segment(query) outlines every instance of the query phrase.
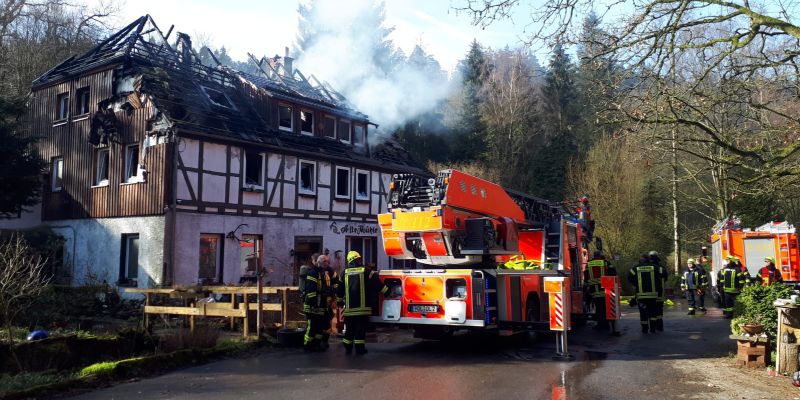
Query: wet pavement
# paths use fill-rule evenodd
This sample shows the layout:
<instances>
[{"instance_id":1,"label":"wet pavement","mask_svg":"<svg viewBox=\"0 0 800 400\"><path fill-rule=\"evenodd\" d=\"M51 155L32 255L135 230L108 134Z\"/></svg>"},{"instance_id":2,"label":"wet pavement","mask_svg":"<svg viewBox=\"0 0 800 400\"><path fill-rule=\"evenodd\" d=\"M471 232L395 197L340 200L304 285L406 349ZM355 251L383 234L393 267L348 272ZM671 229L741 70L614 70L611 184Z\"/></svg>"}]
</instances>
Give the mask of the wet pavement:
<instances>
[{"instance_id":1,"label":"wet pavement","mask_svg":"<svg viewBox=\"0 0 800 400\"><path fill-rule=\"evenodd\" d=\"M688 316L680 305L666 310L664 333L640 334L636 309L626 307L620 326L623 336L612 337L586 327L570 332L569 350L577 358L570 362L553 361L556 336L546 335L536 338L492 338L473 336L457 336L445 342L423 341L411 338L410 331L379 332L375 339L381 343L368 343L369 354L362 357L346 356L341 348L334 346L326 353L307 354L295 349L269 349L249 358L226 360L83 394L75 399L190 399L194 400L251 399L468 399L623 399L720 398L719 389L687 375L686 368L674 368L673 363L724 356L734 349L727 337L729 328L719 309L710 309L708 315ZM563 393L564 397L553 397L554 392Z\"/></svg>"}]
</instances>

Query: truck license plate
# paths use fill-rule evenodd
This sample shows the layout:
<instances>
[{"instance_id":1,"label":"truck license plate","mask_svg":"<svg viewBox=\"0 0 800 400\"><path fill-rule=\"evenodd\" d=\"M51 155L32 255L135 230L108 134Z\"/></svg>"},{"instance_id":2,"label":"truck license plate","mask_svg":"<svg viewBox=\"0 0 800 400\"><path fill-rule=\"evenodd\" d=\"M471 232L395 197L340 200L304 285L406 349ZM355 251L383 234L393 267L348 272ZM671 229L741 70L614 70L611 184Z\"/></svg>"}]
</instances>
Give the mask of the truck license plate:
<instances>
[{"instance_id":1,"label":"truck license plate","mask_svg":"<svg viewBox=\"0 0 800 400\"><path fill-rule=\"evenodd\" d=\"M409 305L409 311L419 313L434 313L438 312L438 305Z\"/></svg>"}]
</instances>

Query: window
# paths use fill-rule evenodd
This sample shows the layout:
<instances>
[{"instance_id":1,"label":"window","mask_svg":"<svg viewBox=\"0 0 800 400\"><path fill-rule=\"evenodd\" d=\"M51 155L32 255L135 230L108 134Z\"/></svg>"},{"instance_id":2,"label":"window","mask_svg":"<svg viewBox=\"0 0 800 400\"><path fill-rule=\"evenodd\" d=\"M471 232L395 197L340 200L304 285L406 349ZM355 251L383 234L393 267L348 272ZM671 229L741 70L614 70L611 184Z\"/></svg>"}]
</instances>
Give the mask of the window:
<instances>
[{"instance_id":1,"label":"window","mask_svg":"<svg viewBox=\"0 0 800 400\"><path fill-rule=\"evenodd\" d=\"M392 258L390 261L391 269L395 269L410 270L417 268L416 261L415 259L407 260L409 259L396 259Z\"/></svg>"},{"instance_id":2,"label":"window","mask_svg":"<svg viewBox=\"0 0 800 400\"><path fill-rule=\"evenodd\" d=\"M376 255L377 251L376 242L376 237L362 237L348 236L346 239L347 251L356 251L360 254L365 265L377 263Z\"/></svg>"},{"instance_id":3,"label":"window","mask_svg":"<svg viewBox=\"0 0 800 400\"><path fill-rule=\"evenodd\" d=\"M245 171L244 183L246 187L263 189L263 162L264 154L255 152L245 152Z\"/></svg>"},{"instance_id":4,"label":"window","mask_svg":"<svg viewBox=\"0 0 800 400\"><path fill-rule=\"evenodd\" d=\"M139 262L138 258L139 250L139 234L123 234L121 244L122 245L121 254L120 277L119 282L126 285L135 286L139 271Z\"/></svg>"},{"instance_id":5,"label":"window","mask_svg":"<svg viewBox=\"0 0 800 400\"><path fill-rule=\"evenodd\" d=\"M138 144L134 145L130 145L125 148L125 173L123 181L126 183L132 183L138 181L138 168L139 152L139 148Z\"/></svg>"},{"instance_id":6,"label":"window","mask_svg":"<svg viewBox=\"0 0 800 400\"><path fill-rule=\"evenodd\" d=\"M362 171L358 171L356 181L356 200L369 200L369 173Z\"/></svg>"},{"instance_id":7,"label":"window","mask_svg":"<svg viewBox=\"0 0 800 400\"><path fill-rule=\"evenodd\" d=\"M213 104L221 107L228 108L234 108L233 104L232 104L227 96L223 92L203 86L201 86L203 91L211 102Z\"/></svg>"},{"instance_id":8,"label":"window","mask_svg":"<svg viewBox=\"0 0 800 400\"><path fill-rule=\"evenodd\" d=\"M315 168L316 164L312 162L304 161L300 161L299 182L299 187L298 189L300 194L315 194L315 188L316 174Z\"/></svg>"},{"instance_id":9,"label":"window","mask_svg":"<svg viewBox=\"0 0 800 400\"><path fill-rule=\"evenodd\" d=\"M89 87L84 87L77 90L76 95L76 115L79 116L88 114L90 111L89 107L90 95Z\"/></svg>"},{"instance_id":10,"label":"window","mask_svg":"<svg viewBox=\"0 0 800 400\"><path fill-rule=\"evenodd\" d=\"M108 185L109 181L109 149L101 149L97 151L96 163L95 178L95 186L99 186Z\"/></svg>"},{"instance_id":11,"label":"window","mask_svg":"<svg viewBox=\"0 0 800 400\"><path fill-rule=\"evenodd\" d=\"M63 170L63 157L57 157L52 160L51 167L51 192L57 192L62 190Z\"/></svg>"},{"instance_id":12,"label":"window","mask_svg":"<svg viewBox=\"0 0 800 400\"><path fill-rule=\"evenodd\" d=\"M337 129L338 139L347 142L351 141L350 133L351 127L350 121L340 121L338 125L338 131Z\"/></svg>"},{"instance_id":13,"label":"window","mask_svg":"<svg viewBox=\"0 0 800 400\"><path fill-rule=\"evenodd\" d=\"M354 145L364 146L365 142L365 130L363 125L354 125L353 136L352 140Z\"/></svg>"},{"instance_id":14,"label":"window","mask_svg":"<svg viewBox=\"0 0 800 400\"><path fill-rule=\"evenodd\" d=\"M283 130L293 131L293 126L292 107L287 105L278 105L279 113L279 129Z\"/></svg>"},{"instance_id":15,"label":"window","mask_svg":"<svg viewBox=\"0 0 800 400\"><path fill-rule=\"evenodd\" d=\"M336 198L350 198L350 169L342 167L336 167Z\"/></svg>"},{"instance_id":16,"label":"window","mask_svg":"<svg viewBox=\"0 0 800 400\"><path fill-rule=\"evenodd\" d=\"M201 284L206 283L215 283L220 281L220 273L222 269L222 244L223 242L221 234L200 234L199 263L198 279Z\"/></svg>"},{"instance_id":17,"label":"window","mask_svg":"<svg viewBox=\"0 0 800 400\"><path fill-rule=\"evenodd\" d=\"M62 93L57 95L56 102L56 120L59 121L67 119L69 116L69 92Z\"/></svg>"},{"instance_id":18,"label":"window","mask_svg":"<svg viewBox=\"0 0 800 400\"><path fill-rule=\"evenodd\" d=\"M306 110L301 110L300 113L301 133L311 135L313 135L314 129L313 130L314 124L314 119L313 112Z\"/></svg>"},{"instance_id":19,"label":"window","mask_svg":"<svg viewBox=\"0 0 800 400\"><path fill-rule=\"evenodd\" d=\"M241 275L244 276L255 277L258 269L262 265L263 237L262 235L244 234L239 242L240 246L240 257Z\"/></svg>"},{"instance_id":20,"label":"window","mask_svg":"<svg viewBox=\"0 0 800 400\"><path fill-rule=\"evenodd\" d=\"M336 122L335 117L326 115L324 119L324 136L326 137L336 139Z\"/></svg>"}]
</instances>

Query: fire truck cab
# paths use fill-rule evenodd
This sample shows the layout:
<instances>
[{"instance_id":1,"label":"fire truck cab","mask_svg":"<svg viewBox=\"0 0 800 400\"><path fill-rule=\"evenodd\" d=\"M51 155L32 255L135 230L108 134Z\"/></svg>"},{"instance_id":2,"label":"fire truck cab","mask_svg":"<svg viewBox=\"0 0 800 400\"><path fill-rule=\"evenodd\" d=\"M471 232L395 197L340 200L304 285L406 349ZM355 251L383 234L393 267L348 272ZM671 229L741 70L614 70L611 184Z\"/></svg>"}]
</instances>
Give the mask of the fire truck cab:
<instances>
[{"instance_id":1,"label":"fire truck cab","mask_svg":"<svg viewBox=\"0 0 800 400\"><path fill-rule=\"evenodd\" d=\"M798 237L793 225L786 222L770 222L753 229L741 227L741 223L736 218L731 218L718 223L714 228L711 239L711 278L714 285L716 285L717 274L722 267L726 257L731 256L737 256L753 278L757 276L764 263L765 257L774 257L776 261L775 265L781 272L784 282L797 285L800 281L800 261L798 257Z\"/></svg>"},{"instance_id":2,"label":"fire truck cab","mask_svg":"<svg viewBox=\"0 0 800 400\"><path fill-rule=\"evenodd\" d=\"M583 271L588 260L587 246L591 233L589 221L569 212L561 205L504 189L498 185L456 170L443 170L435 178L404 174L395 175L390 185L389 212L378 215L385 250L390 257L402 260L415 260L426 269L380 270L380 278L390 289L380 300L380 314L371 318L373 322L413 327L418 335L445 333L460 329L494 329L504 332L548 329L549 314L548 299L543 289L544 276L564 276L568 283L573 315L583 315Z\"/></svg>"}]
</instances>

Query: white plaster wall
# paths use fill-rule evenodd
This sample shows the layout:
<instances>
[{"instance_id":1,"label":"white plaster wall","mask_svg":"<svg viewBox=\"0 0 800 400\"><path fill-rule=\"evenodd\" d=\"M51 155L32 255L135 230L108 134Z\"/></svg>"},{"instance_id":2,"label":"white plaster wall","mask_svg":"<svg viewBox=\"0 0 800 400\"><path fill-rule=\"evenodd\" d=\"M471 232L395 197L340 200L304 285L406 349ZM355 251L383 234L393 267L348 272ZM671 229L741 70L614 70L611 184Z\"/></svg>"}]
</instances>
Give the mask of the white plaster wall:
<instances>
[{"instance_id":1,"label":"white plaster wall","mask_svg":"<svg viewBox=\"0 0 800 400\"><path fill-rule=\"evenodd\" d=\"M176 252L175 283L186 285L198 283L199 249L200 233L209 233L225 235L243 223L249 226L240 228L236 233L239 238L243 234L262 234L264 239L264 263L268 273L267 280L275 286L292 284L294 261L290 253L294 246L294 236L321 236L323 240L323 248L328 248L332 255L335 250L345 250L346 233L334 233L331 227L332 221L328 220L298 219L275 217L238 216L214 214L184 213L178 212L176 222ZM223 283L238 284L241 274L239 246L234 239L224 239ZM379 232L376 236L378 268L385 268L389 267L389 260L383 251ZM339 221L337 225L352 224L365 225L377 227L376 223L360 223Z\"/></svg>"},{"instance_id":2,"label":"white plaster wall","mask_svg":"<svg viewBox=\"0 0 800 400\"><path fill-rule=\"evenodd\" d=\"M87 283L94 278L114 285L119 280L120 260L122 245L122 234L139 234L139 273L137 281L139 287L149 287L153 284L161 284L164 258L163 247L165 224L164 216L108 218L50 221L44 223L65 238L65 264L72 268L72 285L78 285Z\"/></svg>"},{"instance_id":3,"label":"white plaster wall","mask_svg":"<svg viewBox=\"0 0 800 400\"><path fill-rule=\"evenodd\" d=\"M225 192L226 178L218 175L203 174L203 190L202 200L209 202L225 202Z\"/></svg>"},{"instance_id":4,"label":"white plaster wall","mask_svg":"<svg viewBox=\"0 0 800 400\"><path fill-rule=\"evenodd\" d=\"M6 218L0 218L0 229L29 229L38 226L42 223L41 218L41 214L42 206L40 202L30 208L30 211L24 212L21 213L20 217Z\"/></svg>"},{"instance_id":5,"label":"white plaster wall","mask_svg":"<svg viewBox=\"0 0 800 400\"><path fill-rule=\"evenodd\" d=\"M180 138L179 140L178 151L182 160L184 166L192 168L197 168L199 164L198 165L199 155L199 141L194 139Z\"/></svg>"},{"instance_id":6,"label":"white plaster wall","mask_svg":"<svg viewBox=\"0 0 800 400\"><path fill-rule=\"evenodd\" d=\"M226 173L226 162L227 158L225 145L217 144L206 141L203 146L203 169L222 173Z\"/></svg>"}]
</instances>

